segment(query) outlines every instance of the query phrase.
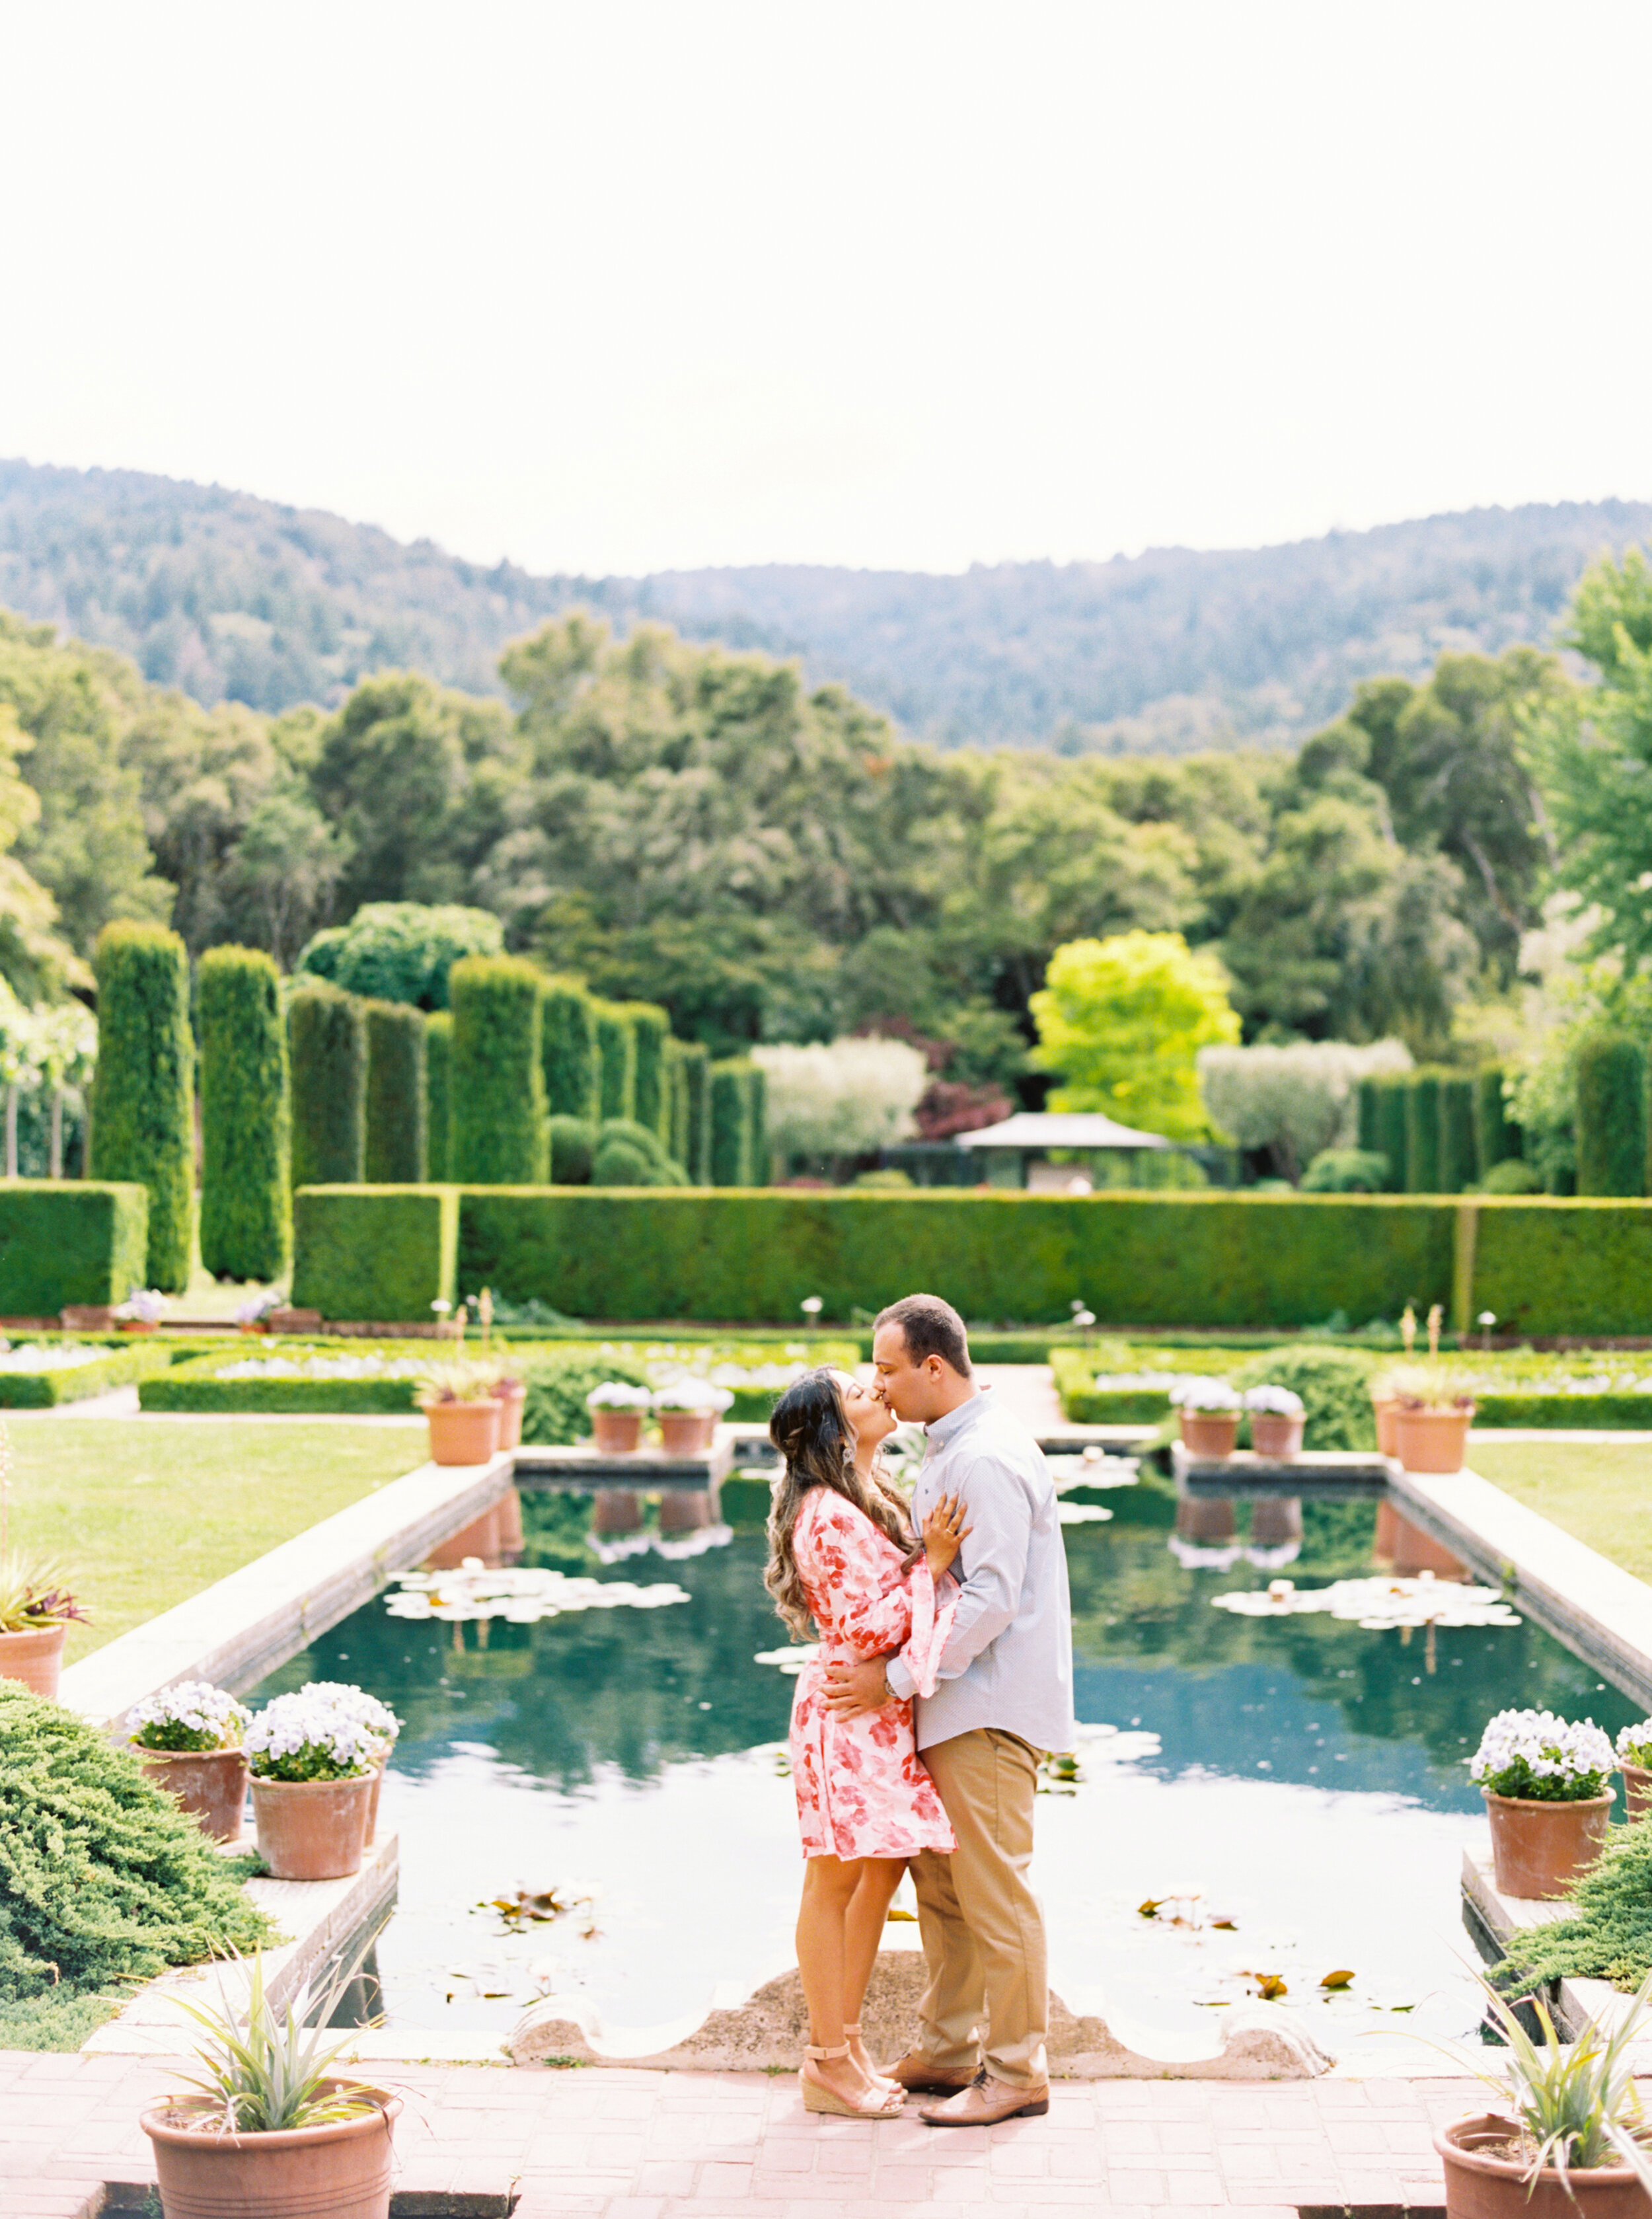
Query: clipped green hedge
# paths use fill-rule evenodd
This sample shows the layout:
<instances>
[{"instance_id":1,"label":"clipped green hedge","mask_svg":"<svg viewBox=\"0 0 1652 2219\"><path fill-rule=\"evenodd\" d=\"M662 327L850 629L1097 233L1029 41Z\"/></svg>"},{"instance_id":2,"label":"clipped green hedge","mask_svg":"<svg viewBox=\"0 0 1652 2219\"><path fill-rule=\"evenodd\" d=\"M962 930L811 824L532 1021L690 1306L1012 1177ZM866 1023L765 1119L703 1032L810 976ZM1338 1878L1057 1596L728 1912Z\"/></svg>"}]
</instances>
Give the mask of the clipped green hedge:
<instances>
[{"instance_id":1,"label":"clipped green hedge","mask_svg":"<svg viewBox=\"0 0 1652 2219\"><path fill-rule=\"evenodd\" d=\"M685 1139L686 1152L679 1157L692 1185L706 1186L712 1184L711 1172L711 1060L709 1049L700 1042L680 1042L679 1048L686 1098L686 1127Z\"/></svg>"},{"instance_id":2,"label":"clipped green hedge","mask_svg":"<svg viewBox=\"0 0 1652 2219\"><path fill-rule=\"evenodd\" d=\"M753 1129L752 1080L755 1066L741 1060L712 1064L710 1074L710 1184L716 1187L747 1188L755 1184L751 1148Z\"/></svg>"},{"instance_id":3,"label":"clipped green hedge","mask_svg":"<svg viewBox=\"0 0 1652 2219\"><path fill-rule=\"evenodd\" d=\"M1456 1194L1475 1184L1480 1175L1475 1136L1475 1081L1469 1073L1442 1073L1438 1091L1439 1131L1438 1154L1439 1191Z\"/></svg>"},{"instance_id":4,"label":"clipped green hedge","mask_svg":"<svg viewBox=\"0 0 1652 2219\"><path fill-rule=\"evenodd\" d=\"M279 975L270 956L260 950L222 944L204 951L198 969L202 1145L202 1184L200 1240L203 1265L216 1277L272 1283L284 1273L290 1252L290 1091L286 1035L279 1004Z\"/></svg>"},{"instance_id":5,"label":"clipped green hedge","mask_svg":"<svg viewBox=\"0 0 1652 2219\"><path fill-rule=\"evenodd\" d=\"M544 985L542 1024L542 1054L547 1106L550 1115L594 1121L599 1114L599 1086L595 1006L592 996L577 982L553 977Z\"/></svg>"},{"instance_id":6,"label":"clipped green hedge","mask_svg":"<svg viewBox=\"0 0 1652 2219\"><path fill-rule=\"evenodd\" d=\"M625 1004L635 1040L635 1058L632 1114L636 1121L654 1134L668 1153L670 1150L672 1130L667 1045L670 1036L668 1015L663 1008L648 1002Z\"/></svg>"},{"instance_id":7,"label":"clipped green hedge","mask_svg":"<svg viewBox=\"0 0 1652 2219\"><path fill-rule=\"evenodd\" d=\"M1490 1428L1516 1427L1550 1430L1652 1430L1652 1393L1553 1394L1497 1390L1476 1390L1475 1427Z\"/></svg>"},{"instance_id":8,"label":"clipped green hedge","mask_svg":"<svg viewBox=\"0 0 1652 2219\"><path fill-rule=\"evenodd\" d=\"M295 1233L294 1307L318 1309L325 1319L349 1321L425 1322L435 1301L454 1301L459 1195L456 1186L365 1186L355 1184L301 1188L294 1197ZM487 1285L486 1278L466 1284Z\"/></svg>"},{"instance_id":9,"label":"clipped green hedge","mask_svg":"<svg viewBox=\"0 0 1652 2219\"><path fill-rule=\"evenodd\" d=\"M1488 1309L1497 1317L1499 1334L1638 1335L1652 1333L1652 1203L1638 1199L1481 1197L1475 1199L1475 1270L1468 1318Z\"/></svg>"},{"instance_id":10,"label":"clipped green hedge","mask_svg":"<svg viewBox=\"0 0 1652 2219\"><path fill-rule=\"evenodd\" d=\"M434 1183L447 1180L450 1171L450 1073L452 1026L450 1010L430 1012L425 1022L426 1178Z\"/></svg>"},{"instance_id":11,"label":"clipped green hedge","mask_svg":"<svg viewBox=\"0 0 1652 2219\"><path fill-rule=\"evenodd\" d=\"M427 1025L425 1012L405 1004L372 1000L365 1004L367 1062L365 1106L364 1179L370 1184L420 1184L427 1176L428 1115L425 1069Z\"/></svg>"},{"instance_id":12,"label":"clipped green hedge","mask_svg":"<svg viewBox=\"0 0 1652 2219\"><path fill-rule=\"evenodd\" d=\"M366 1046L363 1005L354 998L320 979L305 983L294 993L288 1010L293 1106L290 1180L294 1190L310 1184L360 1183L363 1174Z\"/></svg>"},{"instance_id":13,"label":"clipped green hedge","mask_svg":"<svg viewBox=\"0 0 1652 2219\"><path fill-rule=\"evenodd\" d=\"M415 1410L415 1383L412 1378L314 1379L277 1377L223 1379L214 1376L225 1358L200 1360L140 1381L140 1408L147 1413L205 1414L404 1414ZM451 1354L450 1345L432 1342L428 1359L433 1364Z\"/></svg>"},{"instance_id":14,"label":"clipped green hedge","mask_svg":"<svg viewBox=\"0 0 1652 2219\"><path fill-rule=\"evenodd\" d=\"M688 1106L686 1080L682 1060L682 1043L668 1035L664 1050L668 1116L664 1145L671 1158L686 1169L688 1156Z\"/></svg>"},{"instance_id":15,"label":"clipped green hedge","mask_svg":"<svg viewBox=\"0 0 1652 2219\"><path fill-rule=\"evenodd\" d=\"M1156 1425L1165 1418L1169 1407L1164 1389L1098 1389L1092 1384L1100 1367L1095 1352L1053 1348L1046 1352L1064 1414L1070 1423L1090 1425Z\"/></svg>"},{"instance_id":16,"label":"clipped green hedge","mask_svg":"<svg viewBox=\"0 0 1652 2219\"><path fill-rule=\"evenodd\" d=\"M542 974L525 959L500 957L462 959L448 973L452 1018L450 1174L457 1180L477 1184L543 1181L549 1176L549 1150L543 1065Z\"/></svg>"},{"instance_id":17,"label":"clipped green hedge","mask_svg":"<svg viewBox=\"0 0 1652 2219\"><path fill-rule=\"evenodd\" d=\"M0 1184L0 1317L55 1317L65 1306L108 1307L122 1302L145 1277L148 1190L137 1182L21 1180Z\"/></svg>"},{"instance_id":18,"label":"clipped green hedge","mask_svg":"<svg viewBox=\"0 0 1652 2219\"><path fill-rule=\"evenodd\" d=\"M1501 1064L1484 1065L1475 1076L1475 1112L1476 1156L1481 1179L1485 1179L1498 1163L1521 1157L1522 1136L1519 1128L1507 1118L1504 1089L1505 1072Z\"/></svg>"},{"instance_id":19,"label":"clipped green hedge","mask_svg":"<svg viewBox=\"0 0 1652 2219\"><path fill-rule=\"evenodd\" d=\"M765 1186L770 1183L771 1173L767 1116L767 1075L760 1065L751 1064L748 1083L748 1151L753 1184Z\"/></svg>"},{"instance_id":20,"label":"clipped green hedge","mask_svg":"<svg viewBox=\"0 0 1652 2219\"><path fill-rule=\"evenodd\" d=\"M1579 1197L1636 1197L1645 1193L1648 1145L1644 1051L1630 1035L1602 1027L1590 1027L1580 1038L1575 1053L1576 1097L1577 1191Z\"/></svg>"},{"instance_id":21,"label":"clipped green hedge","mask_svg":"<svg viewBox=\"0 0 1652 2219\"><path fill-rule=\"evenodd\" d=\"M1372 1152L1387 1156L1390 1168L1387 1190L1403 1194L1409 1189L1407 1134L1408 1074L1390 1074L1363 1082L1371 1093L1370 1125L1375 1137L1371 1143Z\"/></svg>"},{"instance_id":22,"label":"clipped green hedge","mask_svg":"<svg viewBox=\"0 0 1652 2219\"><path fill-rule=\"evenodd\" d=\"M92 1176L103 1181L140 1181L149 1196L144 1284L165 1292L183 1293L188 1286L195 1245L194 1050L190 1023L188 954L179 936L157 925L118 919L103 928L96 951L99 1029L98 1057L93 1085Z\"/></svg>"},{"instance_id":23,"label":"clipped green hedge","mask_svg":"<svg viewBox=\"0 0 1652 2219\"><path fill-rule=\"evenodd\" d=\"M599 1116L602 1121L634 1116L637 1050L636 1035L628 1006L597 1000L593 1004Z\"/></svg>"},{"instance_id":24,"label":"clipped green hedge","mask_svg":"<svg viewBox=\"0 0 1652 2219\"><path fill-rule=\"evenodd\" d=\"M65 1369L51 1369L32 1373L15 1371L0 1373L0 1408L46 1408L68 1405L141 1380L170 1367L171 1352L160 1344L160 1336L135 1336L127 1346L109 1349L94 1362Z\"/></svg>"},{"instance_id":25,"label":"clipped green hedge","mask_svg":"<svg viewBox=\"0 0 1652 2219\"><path fill-rule=\"evenodd\" d=\"M1440 1132L1439 1089L1440 1072L1425 1067L1410 1074L1406 1094L1406 1141L1407 1192L1423 1195L1438 1194L1440 1190L1439 1135Z\"/></svg>"},{"instance_id":26,"label":"clipped green hedge","mask_svg":"<svg viewBox=\"0 0 1652 2219\"><path fill-rule=\"evenodd\" d=\"M828 1319L875 1308L915 1290L942 1290L969 1317L1064 1320L1078 1290L1108 1321L1199 1324L1301 1325L1344 1308L1352 1317L1394 1316L1407 1299L1425 1307L1450 1295L1455 1205L1404 1197L1266 1196L1225 1193L1065 1197L1009 1193L661 1190L633 1196L591 1189L467 1191L462 1213L461 1250L464 1284L488 1284L508 1300L546 1299L569 1315L610 1318L794 1319L805 1296L819 1295Z\"/></svg>"}]
</instances>

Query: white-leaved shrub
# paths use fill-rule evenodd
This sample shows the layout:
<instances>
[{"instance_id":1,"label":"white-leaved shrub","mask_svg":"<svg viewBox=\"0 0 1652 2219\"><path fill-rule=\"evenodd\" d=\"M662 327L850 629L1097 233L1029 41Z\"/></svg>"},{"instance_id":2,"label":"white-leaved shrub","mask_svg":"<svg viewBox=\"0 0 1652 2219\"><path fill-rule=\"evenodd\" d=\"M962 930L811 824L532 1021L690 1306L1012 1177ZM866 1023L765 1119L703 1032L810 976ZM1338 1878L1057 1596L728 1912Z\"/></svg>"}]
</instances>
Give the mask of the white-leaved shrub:
<instances>
[{"instance_id":1,"label":"white-leaved shrub","mask_svg":"<svg viewBox=\"0 0 1652 2219\"><path fill-rule=\"evenodd\" d=\"M825 1045L758 1047L751 1057L767 1075L767 1128L770 1145L780 1157L861 1155L905 1139L916 1130L913 1113L929 1081L924 1057L907 1042L870 1037L846 1037Z\"/></svg>"},{"instance_id":2,"label":"white-leaved shrub","mask_svg":"<svg viewBox=\"0 0 1652 2219\"><path fill-rule=\"evenodd\" d=\"M1403 1042L1388 1039L1369 1045L1299 1042L1285 1046L1211 1047L1200 1050L1197 1060L1200 1089L1211 1122L1242 1149L1270 1149L1282 1175L1295 1179L1324 1148L1352 1146L1357 1139L1357 1087L1362 1078L1410 1070L1413 1060Z\"/></svg>"}]
</instances>

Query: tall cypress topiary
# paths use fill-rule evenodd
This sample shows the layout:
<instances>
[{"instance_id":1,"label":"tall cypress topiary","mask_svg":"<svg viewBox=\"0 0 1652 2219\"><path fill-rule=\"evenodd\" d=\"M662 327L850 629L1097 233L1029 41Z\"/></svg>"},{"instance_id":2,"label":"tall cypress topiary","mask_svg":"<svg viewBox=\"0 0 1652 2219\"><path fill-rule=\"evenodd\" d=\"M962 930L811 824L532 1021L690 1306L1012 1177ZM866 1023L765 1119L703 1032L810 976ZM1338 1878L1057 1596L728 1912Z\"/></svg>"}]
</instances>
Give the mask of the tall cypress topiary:
<instances>
[{"instance_id":1,"label":"tall cypress topiary","mask_svg":"<svg viewBox=\"0 0 1652 2219\"><path fill-rule=\"evenodd\" d=\"M1428 1194L1439 1192L1439 1073L1432 1068L1421 1068L1409 1075L1407 1097L1407 1190Z\"/></svg>"},{"instance_id":2,"label":"tall cypress topiary","mask_svg":"<svg viewBox=\"0 0 1652 2219\"><path fill-rule=\"evenodd\" d=\"M760 1065L748 1065L748 1102L749 1125L748 1155L752 1184L765 1186L770 1183L771 1169L767 1129L767 1075Z\"/></svg>"},{"instance_id":3,"label":"tall cypress topiary","mask_svg":"<svg viewBox=\"0 0 1652 2219\"><path fill-rule=\"evenodd\" d=\"M1357 1146L1362 1152L1382 1153L1377 1136L1379 1119L1378 1103L1379 1079L1375 1076L1368 1076L1359 1080L1357 1090Z\"/></svg>"},{"instance_id":4,"label":"tall cypress topiary","mask_svg":"<svg viewBox=\"0 0 1652 2219\"><path fill-rule=\"evenodd\" d=\"M700 1186L711 1185L711 1056L708 1048L700 1042L679 1042L679 1056L686 1101L686 1153L680 1158L691 1184Z\"/></svg>"},{"instance_id":5,"label":"tall cypress topiary","mask_svg":"<svg viewBox=\"0 0 1652 2219\"><path fill-rule=\"evenodd\" d=\"M270 955L259 950L224 944L204 951L198 969L203 1172L200 1235L202 1265L217 1277L273 1282L283 1274L292 1249L289 1187L290 1089L286 1032L280 1007L279 975Z\"/></svg>"},{"instance_id":6,"label":"tall cypress topiary","mask_svg":"<svg viewBox=\"0 0 1652 2219\"><path fill-rule=\"evenodd\" d=\"M549 1114L592 1121L600 1114L595 1005L590 994L575 981L552 978L545 985L542 1018L543 1066Z\"/></svg>"},{"instance_id":7,"label":"tall cypress topiary","mask_svg":"<svg viewBox=\"0 0 1652 2219\"><path fill-rule=\"evenodd\" d=\"M624 1005L632 1028L635 1041L635 1066L633 1089L634 1119L655 1134L668 1149L670 1136L670 1106L665 1047L670 1036L668 1014L660 1006L638 1001Z\"/></svg>"},{"instance_id":8,"label":"tall cypress topiary","mask_svg":"<svg viewBox=\"0 0 1652 2219\"><path fill-rule=\"evenodd\" d=\"M190 1029L188 957L181 938L158 925L118 919L104 928L96 950L100 1040L93 1092L93 1176L98 1179L140 1181L149 1196L146 1276L152 1288L180 1294L187 1289L192 1263L195 1230L194 1050Z\"/></svg>"},{"instance_id":9,"label":"tall cypress topiary","mask_svg":"<svg viewBox=\"0 0 1652 2219\"><path fill-rule=\"evenodd\" d=\"M370 1000L366 1004L367 1073L365 1110L364 1177L371 1184L422 1184L427 1176L426 1015L411 1004Z\"/></svg>"},{"instance_id":10,"label":"tall cypress topiary","mask_svg":"<svg viewBox=\"0 0 1652 2219\"><path fill-rule=\"evenodd\" d=\"M450 1071L453 1057L453 1012L450 1010L432 1010L425 1021L425 1178L439 1180L449 1178L448 1164Z\"/></svg>"},{"instance_id":11,"label":"tall cypress topiary","mask_svg":"<svg viewBox=\"0 0 1652 2219\"><path fill-rule=\"evenodd\" d=\"M542 1184L549 1178L549 1139L543 1066L542 973L523 958L462 958L449 972L449 991L452 1016L450 1177L464 1184Z\"/></svg>"},{"instance_id":12,"label":"tall cypress topiary","mask_svg":"<svg viewBox=\"0 0 1652 2219\"><path fill-rule=\"evenodd\" d=\"M1475 1080L1469 1073L1442 1072L1438 1088L1438 1165L1439 1190L1444 1193L1460 1193L1475 1184L1480 1175L1475 1135Z\"/></svg>"},{"instance_id":13,"label":"tall cypress topiary","mask_svg":"<svg viewBox=\"0 0 1652 2219\"><path fill-rule=\"evenodd\" d=\"M636 1035L627 1006L599 1001L594 1005L599 1090L599 1115L602 1120L634 1117L635 1103Z\"/></svg>"},{"instance_id":14,"label":"tall cypress topiary","mask_svg":"<svg viewBox=\"0 0 1652 2219\"><path fill-rule=\"evenodd\" d=\"M1387 1157L1389 1166L1388 1191L1406 1191L1408 1184L1408 1159L1407 1138L1409 1074L1386 1074L1366 1083L1374 1088L1373 1110L1374 1151Z\"/></svg>"},{"instance_id":15,"label":"tall cypress topiary","mask_svg":"<svg viewBox=\"0 0 1652 2219\"><path fill-rule=\"evenodd\" d=\"M668 1116L666 1146L671 1157L688 1171L688 1102L686 1079L682 1054L683 1043L669 1036L665 1044L665 1064Z\"/></svg>"},{"instance_id":16,"label":"tall cypress topiary","mask_svg":"<svg viewBox=\"0 0 1652 2219\"><path fill-rule=\"evenodd\" d=\"M1482 1181L1497 1164L1522 1155L1522 1135L1518 1125L1508 1119L1505 1091L1505 1071L1500 1064L1482 1066L1475 1076L1475 1129L1477 1158Z\"/></svg>"},{"instance_id":17,"label":"tall cypress topiary","mask_svg":"<svg viewBox=\"0 0 1652 2219\"><path fill-rule=\"evenodd\" d=\"M291 1185L295 1189L310 1184L361 1184L364 1175L365 1025L360 1001L321 980L306 981L293 996L289 1009L289 1038L292 1085Z\"/></svg>"},{"instance_id":18,"label":"tall cypress topiary","mask_svg":"<svg viewBox=\"0 0 1652 2219\"><path fill-rule=\"evenodd\" d=\"M1587 1028L1578 1041L1575 1057L1576 1093L1577 1194L1584 1197L1640 1196L1646 1189L1648 1141L1643 1051L1629 1035L1602 1025Z\"/></svg>"},{"instance_id":19,"label":"tall cypress topiary","mask_svg":"<svg viewBox=\"0 0 1652 2219\"><path fill-rule=\"evenodd\" d=\"M721 1187L746 1187L753 1184L750 1150L752 1130L750 1076L753 1066L740 1060L712 1064L710 1073L710 1184Z\"/></svg>"}]
</instances>

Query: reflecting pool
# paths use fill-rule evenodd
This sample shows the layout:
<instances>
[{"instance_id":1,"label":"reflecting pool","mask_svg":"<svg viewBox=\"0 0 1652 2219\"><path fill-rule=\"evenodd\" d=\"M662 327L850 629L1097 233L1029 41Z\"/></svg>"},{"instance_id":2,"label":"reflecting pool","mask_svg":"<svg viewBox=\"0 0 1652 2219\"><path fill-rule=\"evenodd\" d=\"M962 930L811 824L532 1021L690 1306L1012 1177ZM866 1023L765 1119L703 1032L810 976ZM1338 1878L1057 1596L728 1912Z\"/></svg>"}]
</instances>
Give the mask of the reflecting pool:
<instances>
[{"instance_id":1,"label":"reflecting pool","mask_svg":"<svg viewBox=\"0 0 1652 2219\"><path fill-rule=\"evenodd\" d=\"M1076 1781L1052 1779L1040 1802L1037 1877L1050 1916L1052 1982L1071 2005L1105 2011L1127 2036L1150 2048L1155 2031L1219 2038L1220 2013L1277 1980L1325 2046L1352 2062L1381 2062L1412 2037L1469 2035L1479 2017L1457 1900L1461 1852L1485 1827L1464 1764L1494 1710L1535 1704L1617 1731L1638 1708L1531 1622L1376 1631L1322 1614L1251 1617L1213 1604L1287 1576L1300 1588L1370 1574L1377 1537L1376 1503L1303 1501L1298 1513L1210 1512L1191 1538L1169 1492L1146 1482L1105 1491L1111 1519L1068 1526L1078 1716L1088 1727ZM739 1532L696 1555L644 1549L604 1566L587 1546L592 1506L581 1497L525 1495L525 1563L686 1593L667 1607L577 1610L531 1623L403 1619L380 1596L270 1676L253 1700L316 1678L355 1680L390 1702L407 1722L384 1789L384 1821L401 1836L400 1905L377 1945L385 2013L392 2025L506 2028L540 1994L585 1992L612 2029L693 2016L790 1964L799 1868L792 1787L782 1759L792 1682L758 1656L786 1641L761 1586L762 1536ZM547 1899L525 1918L500 1910L525 1896Z\"/></svg>"}]
</instances>

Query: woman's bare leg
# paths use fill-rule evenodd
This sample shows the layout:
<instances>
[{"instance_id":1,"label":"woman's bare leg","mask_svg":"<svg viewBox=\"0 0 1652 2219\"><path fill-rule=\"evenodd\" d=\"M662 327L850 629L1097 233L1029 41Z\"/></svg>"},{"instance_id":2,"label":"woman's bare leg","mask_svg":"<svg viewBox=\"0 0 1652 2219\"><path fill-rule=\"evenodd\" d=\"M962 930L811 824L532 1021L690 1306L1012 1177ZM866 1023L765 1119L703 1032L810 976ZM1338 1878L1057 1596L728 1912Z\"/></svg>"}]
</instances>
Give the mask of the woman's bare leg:
<instances>
[{"instance_id":1,"label":"woman's bare leg","mask_svg":"<svg viewBox=\"0 0 1652 2219\"><path fill-rule=\"evenodd\" d=\"M845 2043L843 2001L847 1978L846 1917L866 1865L860 1862L846 1862L830 1855L807 1857L796 1936L798 1967L809 2015L811 2045L834 2048ZM870 2076L851 2055L835 2060L805 2061L804 2073L848 2100L859 2095L870 2085Z\"/></svg>"},{"instance_id":2,"label":"woman's bare leg","mask_svg":"<svg viewBox=\"0 0 1652 2219\"><path fill-rule=\"evenodd\" d=\"M842 2015L845 2024L857 2024L875 1961L885 1939L888 1910L908 1865L904 1859L866 1858L852 1868L859 1877L845 1912ZM851 2039L851 2058L870 2079L877 2077L860 2039Z\"/></svg>"}]
</instances>

